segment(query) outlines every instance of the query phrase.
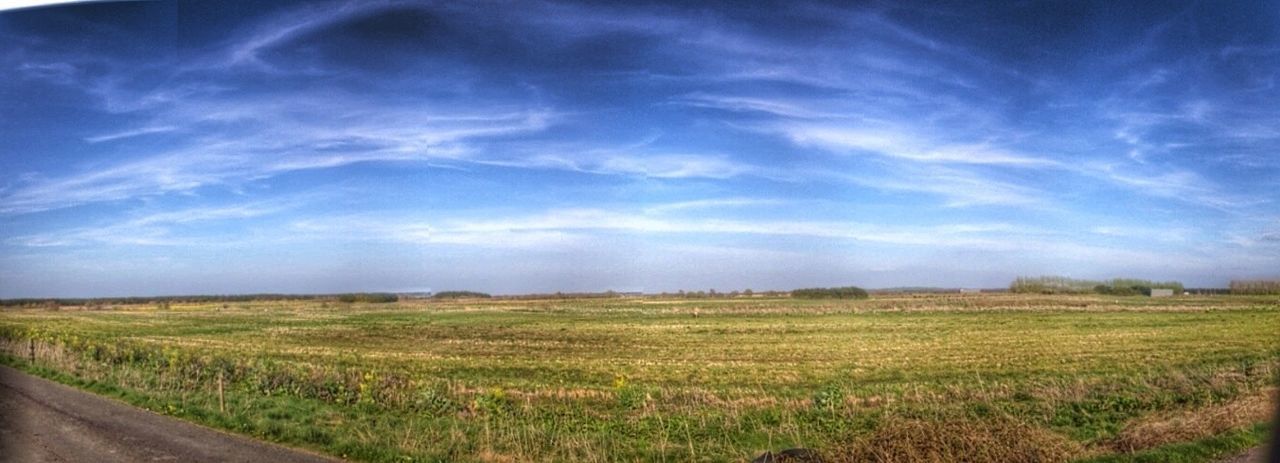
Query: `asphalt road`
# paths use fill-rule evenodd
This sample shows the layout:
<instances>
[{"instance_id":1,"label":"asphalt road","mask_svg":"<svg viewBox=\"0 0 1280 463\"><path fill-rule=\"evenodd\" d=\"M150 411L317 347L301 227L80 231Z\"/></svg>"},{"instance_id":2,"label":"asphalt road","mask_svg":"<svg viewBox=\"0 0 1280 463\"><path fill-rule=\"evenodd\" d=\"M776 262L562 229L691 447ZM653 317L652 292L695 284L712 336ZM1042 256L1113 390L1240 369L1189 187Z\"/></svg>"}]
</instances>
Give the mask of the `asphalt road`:
<instances>
[{"instance_id":1,"label":"asphalt road","mask_svg":"<svg viewBox=\"0 0 1280 463\"><path fill-rule=\"evenodd\" d=\"M0 462L149 462L162 461L185 462L334 462L338 460L229 434L157 414L26 374L8 367L0 366Z\"/></svg>"}]
</instances>

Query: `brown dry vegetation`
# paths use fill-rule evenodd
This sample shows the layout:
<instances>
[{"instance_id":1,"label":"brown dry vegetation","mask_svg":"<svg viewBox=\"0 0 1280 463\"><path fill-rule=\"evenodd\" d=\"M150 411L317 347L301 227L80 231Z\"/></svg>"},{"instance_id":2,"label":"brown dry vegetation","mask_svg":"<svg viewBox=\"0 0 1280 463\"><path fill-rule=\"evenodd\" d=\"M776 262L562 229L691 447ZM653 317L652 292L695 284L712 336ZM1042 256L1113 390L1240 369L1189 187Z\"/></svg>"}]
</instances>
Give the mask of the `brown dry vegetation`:
<instances>
[{"instance_id":1,"label":"brown dry vegetation","mask_svg":"<svg viewBox=\"0 0 1280 463\"><path fill-rule=\"evenodd\" d=\"M1229 430L1240 428L1269 419L1276 407L1277 389L1273 388L1242 396L1223 403L1190 409L1153 413L1132 421L1108 445L1119 452L1132 452L1171 443L1195 440L1219 434Z\"/></svg>"},{"instance_id":2,"label":"brown dry vegetation","mask_svg":"<svg viewBox=\"0 0 1280 463\"><path fill-rule=\"evenodd\" d=\"M832 462L930 463L973 462L1042 463L1063 462L1083 453L1081 445L1058 433L1005 416L979 419L969 418L941 419L894 419L882 424L868 436L854 440L847 446L836 447L829 457Z\"/></svg>"}]
</instances>

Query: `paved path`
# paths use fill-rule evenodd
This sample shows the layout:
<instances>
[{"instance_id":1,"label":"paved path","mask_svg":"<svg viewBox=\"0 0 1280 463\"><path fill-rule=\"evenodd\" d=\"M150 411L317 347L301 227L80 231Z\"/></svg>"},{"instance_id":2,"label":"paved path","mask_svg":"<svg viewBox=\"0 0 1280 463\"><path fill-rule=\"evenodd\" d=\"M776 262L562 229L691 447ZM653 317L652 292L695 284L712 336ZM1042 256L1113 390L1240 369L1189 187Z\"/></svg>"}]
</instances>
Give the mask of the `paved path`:
<instances>
[{"instance_id":1,"label":"paved path","mask_svg":"<svg viewBox=\"0 0 1280 463\"><path fill-rule=\"evenodd\" d=\"M1262 447L1256 447L1244 453L1228 459L1223 460L1219 463L1269 463L1266 459L1267 456L1266 449Z\"/></svg>"},{"instance_id":2,"label":"paved path","mask_svg":"<svg viewBox=\"0 0 1280 463\"><path fill-rule=\"evenodd\" d=\"M65 462L278 462L282 463L333 462L337 460L229 434L150 412L26 374L8 367L0 366L0 461L44 463Z\"/></svg>"}]
</instances>

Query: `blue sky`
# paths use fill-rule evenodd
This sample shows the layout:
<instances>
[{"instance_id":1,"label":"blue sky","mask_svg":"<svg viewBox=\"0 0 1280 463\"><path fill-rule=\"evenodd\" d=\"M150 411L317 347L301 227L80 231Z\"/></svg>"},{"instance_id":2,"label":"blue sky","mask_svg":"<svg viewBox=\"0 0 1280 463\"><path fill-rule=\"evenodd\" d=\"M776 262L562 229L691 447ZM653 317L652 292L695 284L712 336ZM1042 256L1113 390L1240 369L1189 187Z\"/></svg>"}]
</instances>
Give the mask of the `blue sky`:
<instances>
[{"instance_id":1,"label":"blue sky","mask_svg":"<svg viewBox=\"0 0 1280 463\"><path fill-rule=\"evenodd\" d=\"M95 3L0 12L0 227L0 297L469 289L501 293L614 290L788 289L807 285L1002 287L1018 274L1179 279L1191 286L1219 286L1234 278L1271 277L1280 272L1280 26L1280 7L1270 2L1194 3L1006 2L1002 5L869 3L853 7L819 3L598 4L565 2L218 2Z\"/></svg>"}]
</instances>

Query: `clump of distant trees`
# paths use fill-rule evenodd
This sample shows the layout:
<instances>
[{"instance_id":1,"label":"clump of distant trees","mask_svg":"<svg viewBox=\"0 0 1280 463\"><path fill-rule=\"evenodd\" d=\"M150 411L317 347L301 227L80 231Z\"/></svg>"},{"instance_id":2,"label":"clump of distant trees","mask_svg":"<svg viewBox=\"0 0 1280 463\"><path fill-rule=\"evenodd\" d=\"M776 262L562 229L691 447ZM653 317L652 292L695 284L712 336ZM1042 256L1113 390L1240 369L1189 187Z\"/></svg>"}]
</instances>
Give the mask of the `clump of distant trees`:
<instances>
[{"instance_id":1,"label":"clump of distant trees","mask_svg":"<svg viewBox=\"0 0 1280 463\"><path fill-rule=\"evenodd\" d=\"M1150 295L1152 289L1171 289L1175 295L1184 293L1184 286L1179 282L1174 281L1160 282L1155 282L1146 280L1117 278L1112 280L1108 283L1095 286L1095 292L1100 294L1115 295Z\"/></svg>"},{"instance_id":2,"label":"clump of distant trees","mask_svg":"<svg viewBox=\"0 0 1280 463\"><path fill-rule=\"evenodd\" d=\"M11 307L41 307L50 305L98 307L108 305L129 305L158 303L164 301L175 303L247 302L262 301L311 300L327 297L322 295L270 294L247 294L245 295L191 295L140 297L67 298L32 298L0 299L0 306Z\"/></svg>"},{"instance_id":3,"label":"clump of distant trees","mask_svg":"<svg viewBox=\"0 0 1280 463\"><path fill-rule=\"evenodd\" d=\"M1128 295L1149 295L1152 289L1171 289L1176 294L1181 294L1184 290L1182 283L1175 281L1160 282L1147 280L1127 278L1117 278L1109 280L1094 280L1076 279L1058 276L1042 276L1038 277L1018 277L1010 284L1010 291L1014 293L1047 294L1083 294L1092 293L1123 296Z\"/></svg>"},{"instance_id":4,"label":"clump of distant trees","mask_svg":"<svg viewBox=\"0 0 1280 463\"><path fill-rule=\"evenodd\" d=\"M1280 279L1273 279L1271 280L1232 280L1229 285L1230 292L1233 294L1280 294Z\"/></svg>"},{"instance_id":5,"label":"clump of distant trees","mask_svg":"<svg viewBox=\"0 0 1280 463\"><path fill-rule=\"evenodd\" d=\"M807 288L792 290L790 293L791 297L805 299L863 299L869 297L867 291L862 288L851 286L845 287L821 288Z\"/></svg>"},{"instance_id":6,"label":"clump of distant trees","mask_svg":"<svg viewBox=\"0 0 1280 463\"><path fill-rule=\"evenodd\" d=\"M397 302L399 298L396 294L388 293L350 293L346 294L341 294L337 295L337 301L347 303L384 303Z\"/></svg>"},{"instance_id":7,"label":"clump of distant trees","mask_svg":"<svg viewBox=\"0 0 1280 463\"><path fill-rule=\"evenodd\" d=\"M443 291L432 294L432 299L452 299L475 298L491 298L491 295L486 293L470 291Z\"/></svg>"},{"instance_id":8,"label":"clump of distant trees","mask_svg":"<svg viewBox=\"0 0 1280 463\"><path fill-rule=\"evenodd\" d=\"M1077 294L1094 292L1096 287L1101 282L1088 280L1081 280L1057 276L1041 276L1039 277L1018 277L1010 284L1010 291L1014 293L1055 294Z\"/></svg>"}]
</instances>

